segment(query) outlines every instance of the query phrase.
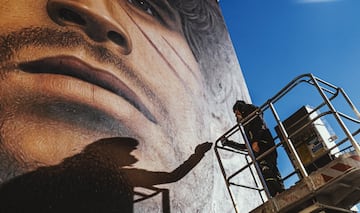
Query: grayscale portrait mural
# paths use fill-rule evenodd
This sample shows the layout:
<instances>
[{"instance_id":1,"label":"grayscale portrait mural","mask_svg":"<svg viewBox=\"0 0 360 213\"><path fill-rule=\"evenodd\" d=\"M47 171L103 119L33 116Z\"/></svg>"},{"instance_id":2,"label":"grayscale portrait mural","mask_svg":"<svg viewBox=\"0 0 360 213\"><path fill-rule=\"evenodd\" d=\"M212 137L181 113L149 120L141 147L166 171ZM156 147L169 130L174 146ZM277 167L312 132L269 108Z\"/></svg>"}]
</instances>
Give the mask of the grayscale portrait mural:
<instances>
[{"instance_id":1,"label":"grayscale portrait mural","mask_svg":"<svg viewBox=\"0 0 360 213\"><path fill-rule=\"evenodd\" d=\"M250 99L218 5L217 0L5 0L0 0L0 212L224 212L232 206L224 207L222 200L229 200L211 149L212 143L220 134L234 123L231 107L236 99Z\"/></svg>"}]
</instances>

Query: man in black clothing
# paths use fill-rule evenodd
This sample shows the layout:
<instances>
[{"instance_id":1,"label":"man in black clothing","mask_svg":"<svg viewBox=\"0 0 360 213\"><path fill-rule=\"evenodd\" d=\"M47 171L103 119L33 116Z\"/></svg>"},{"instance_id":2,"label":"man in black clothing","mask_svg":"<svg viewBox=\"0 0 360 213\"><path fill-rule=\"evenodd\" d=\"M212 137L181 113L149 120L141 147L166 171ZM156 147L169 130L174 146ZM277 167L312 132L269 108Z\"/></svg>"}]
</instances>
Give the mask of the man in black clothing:
<instances>
[{"instance_id":1,"label":"man in black clothing","mask_svg":"<svg viewBox=\"0 0 360 213\"><path fill-rule=\"evenodd\" d=\"M252 118L246 120L252 120L249 122L245 121L245 125L243 125L246 136L251 146L253 151L256 158L271 148L275 146L275 144L271 133L264 122L261 114L255 114L256 118L250 117ZM273 196L285 190L282 182L281 177L276 164L277 156L276 148L275 150L265 156L258 161L259 166L268 188L271 196ZM253 112L259 108L251 104L247 104L243 101L236 101L233 107L233 111L235 114L239 123L243 122L244 117L245 118Z\"/></svg>"}]
</instances>

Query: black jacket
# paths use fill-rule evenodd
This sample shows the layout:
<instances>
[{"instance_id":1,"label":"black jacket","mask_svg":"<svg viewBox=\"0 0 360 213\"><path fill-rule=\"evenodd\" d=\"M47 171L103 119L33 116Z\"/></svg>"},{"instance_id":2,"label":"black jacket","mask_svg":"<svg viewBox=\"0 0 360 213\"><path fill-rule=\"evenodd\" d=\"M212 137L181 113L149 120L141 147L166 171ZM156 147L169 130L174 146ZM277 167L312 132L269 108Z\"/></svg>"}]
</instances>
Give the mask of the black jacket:
<instances>
[{"instance_id":1,"label":"black jacket","mask_svg":"<svg viewBox=\"0 0 360 213\"><path fill-rule=\"evenodd\" d=\"M275 146L275 143L270 131L266 126L266 125L263 120L262 115L263 114L257 114L255 118L251 119L246 119L245 121L245 125L243 125L246 136L250 143L251 144L254 142L258 142L258 143L260 150L258 153L254 152L255 156L257 157L262 154L270 148ZM244 118L245 118L253 112L259 108L255 106L250 104L247 104L242 110L242 114ZM273 159L277 157L277 153L276 150L273 152L268 156L263 159ZM248 123L246 122L247 120L252 120Z\"/></svg>"}]
</instances>

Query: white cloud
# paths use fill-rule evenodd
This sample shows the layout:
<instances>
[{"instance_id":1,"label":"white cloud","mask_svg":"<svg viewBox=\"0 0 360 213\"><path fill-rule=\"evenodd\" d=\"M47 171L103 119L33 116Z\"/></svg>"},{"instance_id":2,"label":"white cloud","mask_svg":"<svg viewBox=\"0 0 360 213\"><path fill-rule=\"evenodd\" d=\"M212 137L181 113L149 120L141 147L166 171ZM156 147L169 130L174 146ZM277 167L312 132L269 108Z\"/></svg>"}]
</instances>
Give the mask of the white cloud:
<instances>
[{"instance_id":1,"label":"white cloud","mask_svg":"<svg viewBox=\"0 0 360 213\"><path fill-rule=\"evenodd\" d=\"M323 3L334 2L341 1L339 0L297 0L297 3L305 4L318 3Z\"/></svg>"}]
</instances>

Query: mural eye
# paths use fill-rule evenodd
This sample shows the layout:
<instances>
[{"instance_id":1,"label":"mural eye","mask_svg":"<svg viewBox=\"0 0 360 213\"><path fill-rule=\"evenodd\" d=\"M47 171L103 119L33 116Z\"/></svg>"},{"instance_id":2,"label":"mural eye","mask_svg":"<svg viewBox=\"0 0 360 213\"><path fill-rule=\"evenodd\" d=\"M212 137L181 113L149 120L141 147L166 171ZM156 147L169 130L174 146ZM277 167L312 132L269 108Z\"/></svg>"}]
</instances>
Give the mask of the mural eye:
<instances>
[{"instance_id":1,"label":"mural eye","mask_svg":"<svg viewBox=\"0 0 360 213\"><path fill-rule=\"evenodd\" d=\"M129 4L130 4L137 9L142 11L148 15L152 16L157 22L166 27L171 29L174 28L177 23L172 10L166 4L159 0L148 0L127 0Z\"/></svg>"},{"instance_id":2,"label":"mural eye","mask_svg":"<svg viewBox=\"0 0 360 213\"><path fill-rule=\"evenodd\" d=\"M159 17L159 15L156 11L147 1L143 0L128 0L128 2L140 9L147 13L148 14L157 18Z\"/></svg>"}]
</instances>

